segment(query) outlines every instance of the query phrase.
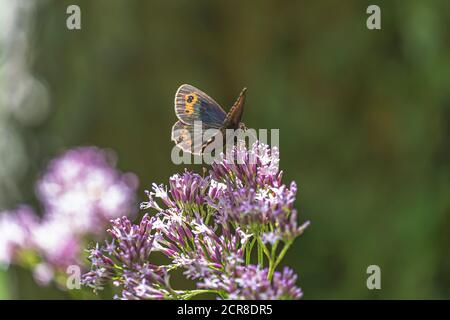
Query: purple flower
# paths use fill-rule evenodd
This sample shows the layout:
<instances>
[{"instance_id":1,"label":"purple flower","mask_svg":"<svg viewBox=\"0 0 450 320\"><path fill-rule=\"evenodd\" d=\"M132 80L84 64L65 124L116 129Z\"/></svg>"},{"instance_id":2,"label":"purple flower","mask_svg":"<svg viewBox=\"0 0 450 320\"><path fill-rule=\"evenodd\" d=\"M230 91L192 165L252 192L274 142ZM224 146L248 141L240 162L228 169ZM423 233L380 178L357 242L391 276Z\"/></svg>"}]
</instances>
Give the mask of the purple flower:
<instances>
[{"instance_id":1,"label":"purple flower","mask_svg":"<svg viewBox=\"0 0 450 320\"><path fill-rule=\"evenodd\" d=\"M38 199L42 202L43 212L41 219L31 209L24 207L0 215L0 261L4 264L14 263L22 264L21 253L25 252L27 256L33 258L27 260L27 268L31 264L36 281L41 284L47 284L54 275L64 273L68 265L83 265L82 252L82 246L84 241L103 235L105 229L111 218L115 218L124 215L131 215L135 210L135 193L138 183L137 179L134 174L122 173L116 169L113 154L94 147L83 147L69 150L50 162L49 166L35 186Z\"/></svg>"},{"instance_id":2,"label":"purple flower","mask_svg":"<svg viewBox=\"0 0 450 320\"><path fill-rule=\"evenodd\" d=\"M212 164L212 168L211 175L214 180L238 187L247 186L248 188L255 189L259 187L277 187L281 186L281 181L282 173L279 169L279 153L276 147L270 149L268 145L259 142L255 142L250 149L246 148L245 144L239 143L235 146L225 155L222 154L220 160Z\"/></svg>"},{"instance_id":3,"label":"purple flower","mask_svg":"<svg viewBox=\"0 0 450 320\"><path fill-rule=\"evenodd\" d=\"M8 266L15 258L22 247L29 245L30 232L37 223L37 217L32 209L26 206L21 206L14 210L2 212L0 212L0 264Z\"/></svg>"},{"instance_id":4,"label":"purple flower","mask_svg":"<svg viewBox=\"0 0 450 320\"><path fill-rule=\"evenodd\" d=\"M281 173L278 169L279 155L277 148L270 150L267 145L257 142L248 151L242 143L232 148L231 160L224 157L212 166L211 176L219 183L223 184L227 187L222 189L216 201L210 201L210 205L217 209L216 221L226 221L230 219L242 227L247 229L254 233L260 233L268 241L266 231L271 233L271 242L275 243L275 239L282 240L286 242L292 241L303 232L308 224L297 226L297 213L294 207L297 189L295 181L288 187L281 182Z\"/></svg>"},{"instance_id":5,"label":"purple flower","mask_svg":"<svg viewBox=\"0 0 450 320\"><path fill-rule=\"evenodd\" d=\"M73 231L70 224L61 219L45 219L38 224L32 229L30 238L31 248L37 251L43 261L46 261L48 265L57 268L65 269L68 266L74 264L81 264L80 260L81 254L80 241L80 237L76 234Z\"/></svg>"},{"instance_id":6,"label":"purple flower","mask_svg":"<svg viewBox=\"0 0 450 320\"><path fill-rule=\"evenodd\" d=\"M46 263L40 263L34 267L33 272L33 276L36 282L41 285L47 285L53 280L54 276L54 269L50 264Z\"/></svg>"},{"instance_id":7,"label":"purple flower","mask_svg":"<svg viewBox=\"0 0 450 320\"><path fill-rule=\"evenodd\" d=\"M182 174L176 174L169 178L169 187L162 185L152 184L152 191L146 191L149 201L141 203L141 209L148 209L153 208L160 212L166 210L159 205L156 199L159 199L162 205L172 210L179 211L188 211L192 213L196 211L200 211L206 203L206 200L210 186L210 177L203 177L197 174L188 172L187 171Z\"/></svg>"},{"instance_id":8,"label":"purple flower","mask_svg":"<svg viewBox=\"0 0 450 320\"><path fill-rule=\"evenodd\" d=\"M152 226L154 220L145 214L139 225L135 225L130 222L127 217L118 218L112 221L112 225L108 232L112 237L112 242L107 242L102 246L96 245L90 252L89 259L91 262L91 271L83 276L83 283L97 290L102 290L105 282L109 281L113 281L114 285L122 288L122 299L145 299L168 298L171 294L168 283L167 274L164 268L153 265L149 261L149 256L154 250L154 241L155 237L151 234Z\"/></svg>"},{"instance_id":9,"label":"purple flower","mask_svg":"<svg viewBox=\"0 0 450 320\"><path fill-rule=\"evenodd\" d=\"M230 275L222 275L212 279L208 279L202 284L202 288L221 289L227 293L227 299L234 300L283 300L300 299L302 295L302 290L295 285L297 277L291 269L285 267L282 272L274 272L272 280L268 280L268 269L262 269L254 265L238 266Z\"/></svg>"},{"instance_id":10,"label":"purple flower","mask_svg":"<svg viewBox=\"0 0 450 320\"><path fill-rule=\"evenodd\" d=\"M69 150L50 162L47 170L37 184L36 192L44 207L44 215L42 221L32 232L32 242L45 260L51 265L61 268L73 264L81 264L79 259L81 255L80 241L83 237L103 234L104 230L110 219L134 212L135 191L138 183L136 178L133 174L127 173L123 174L116 169L113 154L94 147L83 147Z\"/></svg>"},{"instance_id":11,"label":"purple flower","mask_svg":"<svg viewBox=\"0 0 450 320\"><path fill-rule=\"evenodd\" d=\"M131 173L123 174L116 170L114 158L112 154L94 147L82 147L69 150L50 162L47 170L37 184L36 192L44 207L45 213L45 219L63 219L75 233L80 232L101 232L110 219L134 212L135 192L137 188L137 178Z\"/></svg>"},{"instance_id":12,"label":"purple flower","mask_svg":"<svg viewBox=\"0 0 450 320\"><path fill-rule=\"evenodd\" d=\"M210 204L218 198L223 190L223 186L212 180L209 176L203 177L195 173L185 172L181 175L176 174L169 179L169 187L153 184L151 192L147 192L150 201L142 203L141 209L156 209L156 220L153 227L156 233L155 248L171 259L172 268L183 268L187 279L202 279L212 273L221 272L230 266L243 261L244 247L250 236L238 227L232 227L226 220L219 223L213 222L215 211ZM156 202L159 197L161 205Z\"/></svg>"},{"instance_id":13,"label":"purple flower","mask_svg":"<svg viewBox=\"0 0 450 320\"><path fill-rule=\"evenodd\" d=\"M297 299L301 297L301 290L295 286L297 276L289 269L285 268L282 272L276 271L277 266L297 236L301 234L308 223L298 226L296 210L294 206L297 188L294 182L288 187L281 182L281 173L278 168L279 158L278 150L257 142L248 151L242 143L234 147L231 152L213 165L209 175L205 176L186 171L170 177L168 185L152 184L151 190L146 192L149 200L141 204L141 209L154 211L152 218L148 212L137 226L125 218L115 220L109 232L114 241L90 250L91 271L84 276L84 283L100 290L107 281L123 288L119 299L186 299L203 292L213 292L226 299ZM196 281L198 290L173 290L169 283L169 273L176 269L181 269L186 278ZM151 264L149 255L157 250L169 259L169 265L159 266ZM256 255L258 260L258 266L251 264L251 258Z\"/></svg>"}]
</instances>

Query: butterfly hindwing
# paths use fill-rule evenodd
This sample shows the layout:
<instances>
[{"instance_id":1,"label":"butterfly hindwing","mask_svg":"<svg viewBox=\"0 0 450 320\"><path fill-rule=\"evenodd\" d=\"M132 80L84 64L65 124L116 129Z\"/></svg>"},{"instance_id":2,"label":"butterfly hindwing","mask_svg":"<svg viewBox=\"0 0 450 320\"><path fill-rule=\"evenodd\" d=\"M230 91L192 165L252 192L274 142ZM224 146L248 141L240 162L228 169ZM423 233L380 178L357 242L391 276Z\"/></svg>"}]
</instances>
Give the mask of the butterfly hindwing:
<instances>
[{"instance_id":1,"label":"butterfly hindwing","mask_svg":"<svg viewBox=\"0 0 450 320\"><path fill-rule=\"evenodd\" d=\"M201 128L196 125L190 125L186 124L181 121L177 121L172 128L172 139L178 147L185 151L195 154L201 154L204 148L212 141L214 137L220 130L217 128L213 128L203 123Z\"/></svg>"},{"instance_id":2,"label":"butterfly hindwing","mask_svg":"<svg viewBox=\"0 0 450 320\"><path fill-rule=\"evenodd\" d=\"M222 127L227 116L224 110L210 97L205 93L191 85L185 84L179 87L175 95L175 111L177 116L182 123L189 125L193 125L195 121L201 121L211 128L220 128Z\"/></svg>"}]
</instances>

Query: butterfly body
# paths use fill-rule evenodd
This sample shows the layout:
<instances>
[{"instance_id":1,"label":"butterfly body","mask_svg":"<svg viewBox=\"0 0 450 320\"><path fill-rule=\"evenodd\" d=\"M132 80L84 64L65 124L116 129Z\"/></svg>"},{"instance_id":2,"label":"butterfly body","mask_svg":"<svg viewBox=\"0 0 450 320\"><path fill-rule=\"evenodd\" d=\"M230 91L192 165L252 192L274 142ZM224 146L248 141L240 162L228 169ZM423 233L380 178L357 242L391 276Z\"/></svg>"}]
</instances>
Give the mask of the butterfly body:
<instances>
[{"instance_id":1,"label":"butterfly body","mask_svg":"<svg viewBox=\"0 0 450 320\"><path fill-rule=\"evenodd\" d=\"M172 128L172 139L182 150L197 154L201 154L205 147L214 140L214 138L219 131L224 135L227 129L245 129L245 125L240 121L242 116L245 99L246 87L242 90L238 98L228 113L223 110L220 105L205 93L191 85L185 84L179 87L175 95L175 112L179 120ZM202 132L208 130L209 134L206 138L201 135L196 135L194 131L196 123L201 123Z\"/></svg>"}]
</instances>

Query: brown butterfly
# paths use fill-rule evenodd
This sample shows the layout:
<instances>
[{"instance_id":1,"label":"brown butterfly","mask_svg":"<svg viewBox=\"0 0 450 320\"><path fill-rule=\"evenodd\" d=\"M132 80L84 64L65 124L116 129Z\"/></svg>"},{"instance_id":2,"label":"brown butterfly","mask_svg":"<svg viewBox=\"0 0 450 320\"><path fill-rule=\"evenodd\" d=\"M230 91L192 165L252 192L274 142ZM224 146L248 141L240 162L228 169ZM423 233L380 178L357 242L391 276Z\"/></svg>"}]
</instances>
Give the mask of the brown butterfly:
<instances>
[{"instance_id":1,"label":"brown butterfly","mask_svg":"<svg viewBox=\"0 0 450 320\"><path fill-rule=\"evenodd\" d=\"M179 120L172 126L172 139L182 150L196 154L201 154L207 145L214 141L214 137L220 132L224 135L226 129L241 129L246 130L245 126L241 121L246 92L246 88L243 88L235 103L227 114L220 106L220 105L205 93L191 85L183 84L178 89L175 95L175 112ZM201 128L203 132L207 131L209 134L205 136L198 134L194 134L194 123L201 123Z\"/></svg>"}]
</instances>

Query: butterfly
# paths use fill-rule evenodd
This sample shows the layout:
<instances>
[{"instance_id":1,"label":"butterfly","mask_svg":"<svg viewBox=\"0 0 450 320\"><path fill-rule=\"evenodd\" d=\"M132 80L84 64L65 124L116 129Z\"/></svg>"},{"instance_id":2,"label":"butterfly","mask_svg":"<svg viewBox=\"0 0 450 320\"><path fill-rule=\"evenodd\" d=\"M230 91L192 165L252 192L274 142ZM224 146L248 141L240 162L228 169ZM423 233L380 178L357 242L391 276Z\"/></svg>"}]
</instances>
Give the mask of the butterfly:
<instances>
[{"instance_id":1,"label":"butterfly","mask_svg":"<svg viewBox=\"0 0 450 320\"><path fill-rule=\"evenodd\" d=\"M227 114L220 106L220 105L205 93L193 86L188 84L183 84L177 90L175 96L175 113L179 120L173 125L171 137L175 144L183 150L195 154L202 154L205 147L214 141L214 138L220 131L224 136L226 129L241 129L246 130L245 126L241 121L247 88L243 88L236 101ZM201 126L202 132L208 132L208 134L194 134L194 130L201 121Z\"/></svg>"}]
</instances>

